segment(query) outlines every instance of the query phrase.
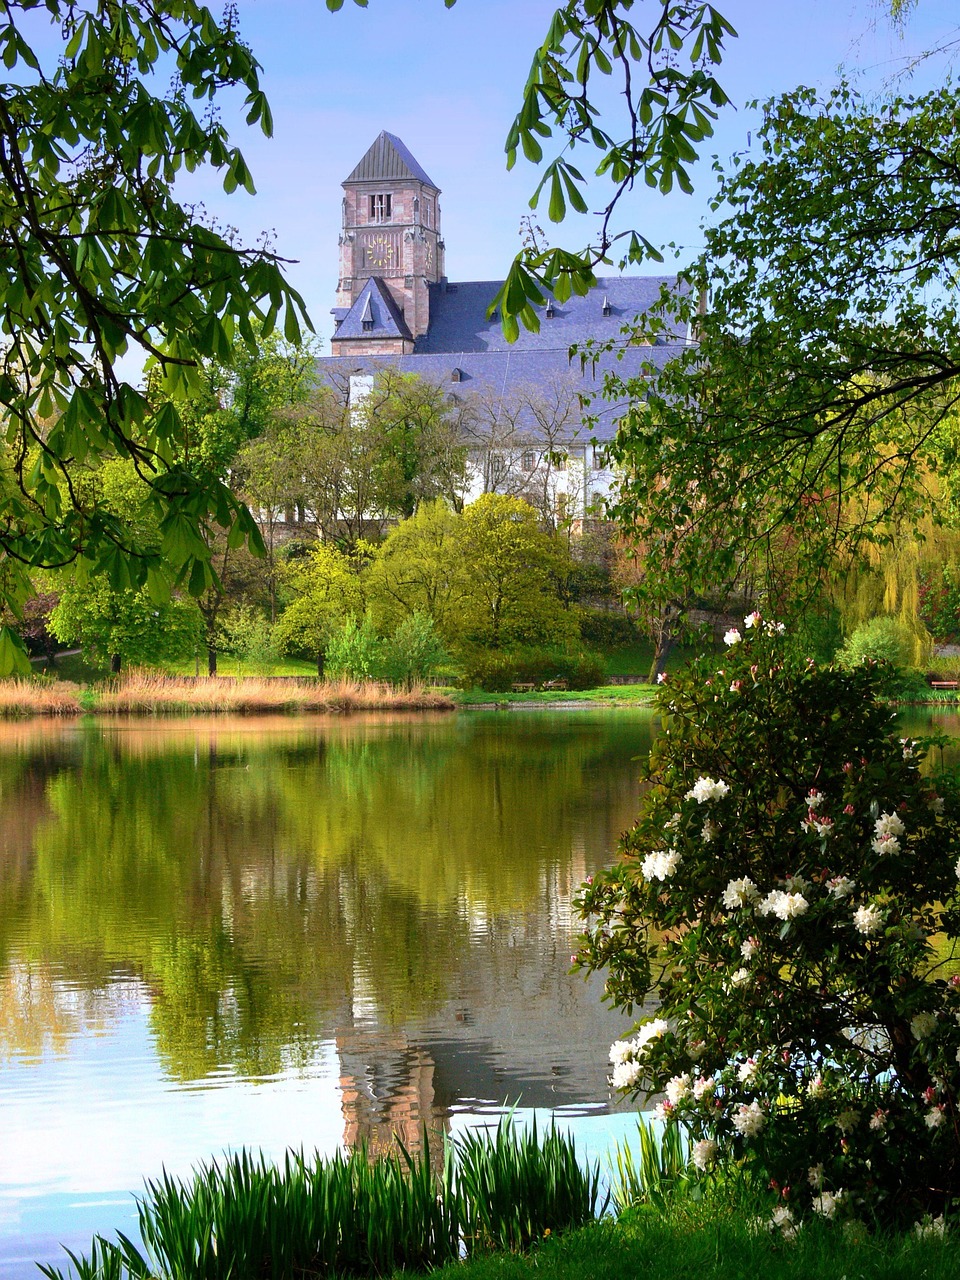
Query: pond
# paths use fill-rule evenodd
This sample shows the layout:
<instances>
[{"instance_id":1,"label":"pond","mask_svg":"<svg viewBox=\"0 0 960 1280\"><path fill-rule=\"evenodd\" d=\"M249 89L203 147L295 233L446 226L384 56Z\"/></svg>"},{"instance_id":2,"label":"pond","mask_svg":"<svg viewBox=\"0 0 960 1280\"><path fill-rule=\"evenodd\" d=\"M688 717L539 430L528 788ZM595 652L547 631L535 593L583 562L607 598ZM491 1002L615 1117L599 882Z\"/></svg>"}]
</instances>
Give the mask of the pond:
<instances>
[{"instance_id":1,"label":"pond","mask_svg":"<svg viewBox=\"0 0 960 1280\"><path fill-rule=\"evenodd\" d=\"M86 1251L93 1232L135 1231L133 1194L164 1169L182 1177L199 1161L244 1144L278 1157L288 1145L332 1154L339 1146L388 1144L394 1130L415 1147L423 1126L450 1131L493 1120L511 1103L524 1115L557 1113L589 1151L631 1123L607 1090L607 1047L629 1024L601 1005L599 984L568 975L576 926L570 902L583 878L607 862L638 805L637 759L649 749L653 722L650 712L539 712L314 719L200 720L0 725L0 1278L34 1276L33 1260L65 1262L59 1243Z\"/></svg>"}]
</instances>

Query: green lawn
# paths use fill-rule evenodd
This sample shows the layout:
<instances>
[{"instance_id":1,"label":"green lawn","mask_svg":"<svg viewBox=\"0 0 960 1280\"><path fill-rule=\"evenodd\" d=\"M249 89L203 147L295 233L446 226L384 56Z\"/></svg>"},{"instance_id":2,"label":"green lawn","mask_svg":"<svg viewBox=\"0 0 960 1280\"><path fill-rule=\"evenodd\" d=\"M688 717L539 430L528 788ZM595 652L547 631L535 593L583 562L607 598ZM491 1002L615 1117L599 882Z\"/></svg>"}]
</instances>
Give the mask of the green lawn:
<instances>
[{"instance_id":1,"label":"green lawn","mask_svg":"<svg viewBox=\"0 0 960 1280\"><path fill-rule=\"evenodd\" d=\"M502 692L488 692L481 690L459 690L451 689L447 691L458 705L477 706L513 704L557 704L584 703L602 706L640 706L652 704L655 689L648 684L640 685L607 686L581 691L536 691L528 693Z\"/></svg>"},{"instance_id":2,"label":"green lawn","mask_svg":"<svg viewBox=\"0 0 960 1280\"><path fill-rule=\"evenodd\" d=\"M608 1221L546 1241L529 1255L496 1255L432 1272L433 1280L624 1280L635 1277L645 1280L921 1280L954 1280L960 1272L960 1250L950 1238L921 1240L913 1236L849 1238L839 1226L813 1224L801 1230L793 1242L756 1226L732 1208L725 1217L690 1206L689 1212L674 1211L664 1215L651 1210L634 1214L631 1220Z\"/></svg>"}]
</instances>

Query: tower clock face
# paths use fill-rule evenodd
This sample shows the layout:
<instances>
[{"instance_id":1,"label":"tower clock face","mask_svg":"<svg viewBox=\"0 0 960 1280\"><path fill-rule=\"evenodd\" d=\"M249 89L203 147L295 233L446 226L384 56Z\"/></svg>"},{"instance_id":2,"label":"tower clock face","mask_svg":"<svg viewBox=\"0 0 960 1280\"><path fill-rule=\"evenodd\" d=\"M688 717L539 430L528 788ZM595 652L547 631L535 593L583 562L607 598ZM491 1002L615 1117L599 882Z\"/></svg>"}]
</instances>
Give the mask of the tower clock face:
<instances>
[{"instance_id":1,"label":"tower clock face","mask_svg":"<svg viewBox=\"0 0 960 1280\"><path fill-rule=\"evenodd\" d=\"M391 266L393 262L394 250L391 236L379 234L371 237L366 246L366 259L368 264L374 267L383 268Z\"/></svg>"}]
</instances>

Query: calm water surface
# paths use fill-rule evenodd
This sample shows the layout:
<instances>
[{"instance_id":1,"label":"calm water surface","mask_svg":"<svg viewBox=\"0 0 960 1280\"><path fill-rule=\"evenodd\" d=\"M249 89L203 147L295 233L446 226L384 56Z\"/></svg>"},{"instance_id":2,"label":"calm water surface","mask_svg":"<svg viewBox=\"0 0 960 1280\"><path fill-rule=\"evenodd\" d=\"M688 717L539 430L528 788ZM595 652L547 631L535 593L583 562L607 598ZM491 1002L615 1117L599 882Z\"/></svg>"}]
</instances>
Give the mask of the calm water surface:
<instances>
[{"instance_id":1,"label":"calm water surface","mask_svg":"<svg viewBox=\"0 0 960 1280\"><path fill-rule=\"evenodd\" d=\"M606 862L638 804L637 758L647 753L653 722L648 712L585 712L311 719L13 725L0 729L0 1278L34 1275L34 1259L64 1261L57 1242L86 1250L92 1234L134 1229L133 1194L164 1168L183 1176L200 1159L246 1144L278 1157L288 1145L331 1152L340 1146L385 1144L395 1130L415 1147L423 1124L452 1132L498 1115L505 1102L560 1114L589 1151L627 1125L608 1093L606 1050L626 1024L600 1004L598 986L567 975L574 936L571 899L582 879Z\"/></svg>"}]
</instances>

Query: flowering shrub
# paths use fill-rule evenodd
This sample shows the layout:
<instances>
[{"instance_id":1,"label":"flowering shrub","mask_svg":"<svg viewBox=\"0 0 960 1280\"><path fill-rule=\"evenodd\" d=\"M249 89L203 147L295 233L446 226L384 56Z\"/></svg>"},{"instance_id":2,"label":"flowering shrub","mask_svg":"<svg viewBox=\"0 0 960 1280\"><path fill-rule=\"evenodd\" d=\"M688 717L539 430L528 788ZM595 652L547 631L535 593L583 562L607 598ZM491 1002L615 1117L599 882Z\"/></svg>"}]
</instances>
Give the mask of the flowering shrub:
<instances>
[{"instance_id":1,"label":"flowering shrub","mask_svg":"<svg viewBox=\"0 0 960 1280\"><path fill-rule=\"evenodd\" d=\"M724 657L668 678L658 693L663 726L646 767L648 784L635 827L622 839L617 864L585 887L578 905L587 925L574 966L605 970L607 999L628 1011L653 997L657 1016L611 1050L614 1085L634 1093L664 1093L660 1113L689 1130L693 1163L704 1170L724 1158L743 1161L780 1194L776 1226L788 1234L809 1214L910 1223L960 1198L960 979L949 958L960 927L960 805L952 779L936 776L923 744L900 740L878 695L884 673L868 665L849 672L786 658L781 630L754 614L728 636Z\"/></svg>"}]
</instances>

